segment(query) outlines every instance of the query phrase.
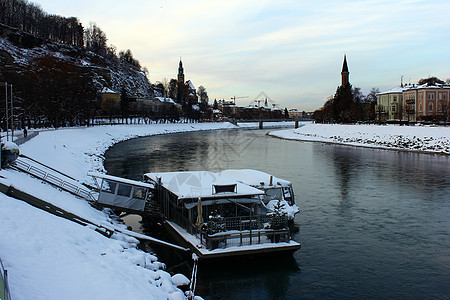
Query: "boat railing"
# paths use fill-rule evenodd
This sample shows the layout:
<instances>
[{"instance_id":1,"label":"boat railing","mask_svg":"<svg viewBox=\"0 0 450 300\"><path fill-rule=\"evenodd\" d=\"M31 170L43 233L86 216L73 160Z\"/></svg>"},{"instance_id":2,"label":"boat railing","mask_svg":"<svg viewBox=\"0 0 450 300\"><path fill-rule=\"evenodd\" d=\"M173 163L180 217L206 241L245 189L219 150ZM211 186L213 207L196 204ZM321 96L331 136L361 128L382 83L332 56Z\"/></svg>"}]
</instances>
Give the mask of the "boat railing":
<instances>
[{"instance_id":1,"label":"boat railing","mask_svg":"<svg viewBox=\"0 0 450 300\"><path fill-rule=\"evenodd\" d=\"M249 230L239 231L227 231L210 235L205 235L203 239L205 245L207 249L211 250L236 246L241 246L254 245L267 243L271 243L290 242L290 233L288 228L283 229L276 229L278 230L270 229Z\"/></svg>"},{"instance_id":2,"label":"boat railing","mask_svg":"<svg viewBox=\"0 0 450 300\"><path fill-rule=\"evenodd\" d=\"M235 217L228 217L224 218L225 226L225 231L234 230L249 230L262 229L266 228L271 227L274 220L273 216L263 215L254 216L250 217L251 216ZM288 218L285 216L279 216L276 221L277 223L277 228L288 228Z\"/></svg>"},{"instance_id":3,"label":"boat railing","mask_svg":"<svg viewBox=\"0 0 450 300\"><path fill-rule=\"evenodd\" d=\"M173 220L190 234L197 236L205 247L210 250L221 248L268 243L289 242L290 238L290 234L287 217L283 216L279 216L276 220L276 228L274 229L274 220L272 216L233 217L221 218L224 223L223 231L214 233L208 232L208 223L200 229L187 218L178 212L173 212Z\"/></svg>"}]
</instances>

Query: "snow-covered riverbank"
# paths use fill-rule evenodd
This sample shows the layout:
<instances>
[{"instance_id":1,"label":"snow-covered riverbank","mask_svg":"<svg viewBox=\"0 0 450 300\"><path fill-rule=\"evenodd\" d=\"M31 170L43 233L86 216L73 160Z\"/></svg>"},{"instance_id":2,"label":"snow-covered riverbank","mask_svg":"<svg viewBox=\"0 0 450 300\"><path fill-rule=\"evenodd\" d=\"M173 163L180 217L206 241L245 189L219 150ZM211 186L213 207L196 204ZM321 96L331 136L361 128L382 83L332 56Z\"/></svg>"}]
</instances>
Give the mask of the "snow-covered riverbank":
<instances>
[{"instance_id":1,"label":"snow-covered riverbank","mask_svg":"<svg viewBox=\"0 0 450 300\"><path fill-rule=\"evenodd\" d=\"M269 132L270 135L286 139L305 141L310 141L332 143L347 145L388 149L394 150L413 151L429 153L450 154L450 127L414 126L382 125L350 125L328 124L307 124L297 129L292 129Z\"/></svg>"},{"instance_id":2,"label":"snow-covered riverbank","mask_svg":"<svg viewBox=\"0 0 450 300\"><path fill-rule=\"evenodd\" d=\"M0 193L0 210L2 214L0 221L0 256L8 273L10 289L13 299L178 299L184 299L184 293L176 287L178 283L187 279L177 274L173 276L161 269L163 265L155 256L136 249L137 239L115 232L112 238L107 238L91 229L47 213ZM92 170L103 171L103 154L111 145L124 140L144 136L180 132L237 128L233 124L226 123L185 124L119 125L63 129L43 131L37 136L19 147L22 153L84 182L91 183L91 179L87 176L87 172ZM98 224L110 224L123 227L105 211L99 211L91 207L86 201L56 189L25 174L10 170L0 170L0 179L3 183L13 186Z\"/></svg>"}]
</instances>

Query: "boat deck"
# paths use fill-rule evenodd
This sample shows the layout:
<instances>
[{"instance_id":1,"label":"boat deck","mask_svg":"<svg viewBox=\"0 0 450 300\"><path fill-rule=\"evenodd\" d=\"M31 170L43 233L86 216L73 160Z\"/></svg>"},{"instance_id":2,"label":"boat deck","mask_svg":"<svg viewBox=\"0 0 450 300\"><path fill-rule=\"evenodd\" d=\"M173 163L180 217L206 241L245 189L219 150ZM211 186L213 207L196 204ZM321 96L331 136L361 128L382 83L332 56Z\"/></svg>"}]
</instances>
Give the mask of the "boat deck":
<instances>
[{"instance_id":1,"label":"boat deck","mask_svg":"<svg viewBox=\"0 0 450 300\"><path fill-rule=\"evenodd\" d=\"M223 248L219 248L212 250L208 250L197 237L189 233L181 227L170 221L166 221L165 224L167 229L172 236L178 240L183 246L188 247L199 256L200 259L207 259L229 257L250 255L271 254L286 252L293 252L301 248L301 244L294 241L274 243L269 240L266 236L260 236L261 240L257 243L258 236L256 234L251 238L255 239L255 244L250 245L234 246ZM240 238L237 236L235 245L238 245Z\"/></svg>"}]
</instances>

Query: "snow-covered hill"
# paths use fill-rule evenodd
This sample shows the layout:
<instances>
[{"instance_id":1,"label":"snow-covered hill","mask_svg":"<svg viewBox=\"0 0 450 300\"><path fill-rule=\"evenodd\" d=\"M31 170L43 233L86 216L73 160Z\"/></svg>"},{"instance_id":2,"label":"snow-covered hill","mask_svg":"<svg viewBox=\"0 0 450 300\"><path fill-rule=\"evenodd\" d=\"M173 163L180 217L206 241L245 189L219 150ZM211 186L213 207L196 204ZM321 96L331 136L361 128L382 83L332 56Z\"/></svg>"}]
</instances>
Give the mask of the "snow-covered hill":
<instances>
[{"instance_id":1,"label":"snow-covered hill","mask_svg":"<svg viewBox=\"0 0 450 300\"><path fill-rule=\"evenodd\" d=\"M21 74L33 59L45 56L52 56L60 60L72 63L79 67L79 73L95 72L95 76L96 84L99 90L106 87L119 92L124 88L129 96L134 97L146 98L155 96L159 96L159 92L155 92L154 86L149 81L144 73L131 64L121 61L113 55L106 56L104 57L82 48L55 42L47 41L37 38L13 28L0 24L0 81L12 81L8 78L16 77L14 75Z\"/></svg>"}]
</instances>

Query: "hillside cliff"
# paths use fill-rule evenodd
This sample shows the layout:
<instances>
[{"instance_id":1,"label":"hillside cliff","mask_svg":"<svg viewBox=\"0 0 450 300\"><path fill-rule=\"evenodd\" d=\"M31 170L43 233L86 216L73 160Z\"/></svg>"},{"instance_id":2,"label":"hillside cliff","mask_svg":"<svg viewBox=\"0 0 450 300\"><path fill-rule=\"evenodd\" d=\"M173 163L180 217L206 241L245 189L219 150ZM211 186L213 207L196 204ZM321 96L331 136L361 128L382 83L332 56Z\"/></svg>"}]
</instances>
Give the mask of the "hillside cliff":
<instances>
[{"instance_id":1,"label":"hillside cliff","mask_svg":"<svg viewBox=\"0 0 450 300\"><path fill-rule=\"evenodd\" d=\"M92 83L97 91L101 91L105 87L120 92L124 89L128 97L149 98L160 95L149 81L144 73L133 65L120 60L115 56L101 56L83 48L41 39L28 33L22 32L17 29L0 24L0 82L13 82L20 79L26 72L32 61L46 56L51 57L56 61L64 63L69 63L75 66L80 75L91 74L92 78Z\"/></svg>"}]
</instances>

